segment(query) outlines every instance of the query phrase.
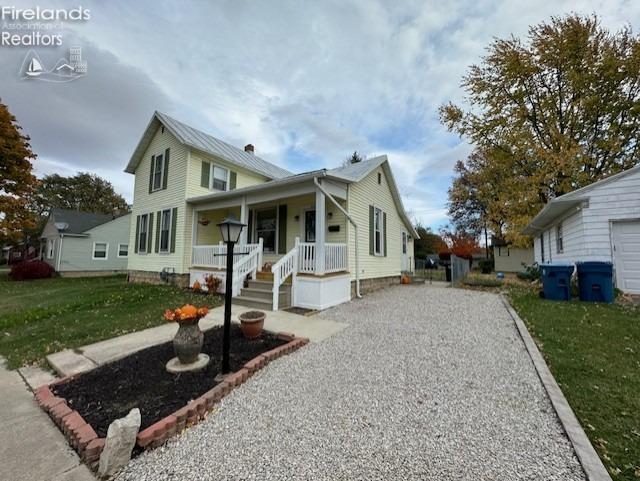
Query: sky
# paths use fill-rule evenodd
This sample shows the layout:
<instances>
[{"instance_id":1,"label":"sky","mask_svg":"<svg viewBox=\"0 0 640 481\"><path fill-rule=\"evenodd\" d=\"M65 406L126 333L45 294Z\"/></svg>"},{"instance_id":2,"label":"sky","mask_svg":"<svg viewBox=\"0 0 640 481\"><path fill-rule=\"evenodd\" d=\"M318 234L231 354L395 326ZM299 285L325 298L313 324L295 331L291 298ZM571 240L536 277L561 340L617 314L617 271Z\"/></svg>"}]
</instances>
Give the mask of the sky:
<instances>
[{"instance_id":1,"label":"sky","mask_svg":"<svg viewBox=\"0 0 640 481\"><path fill-rule=\"evenodd\" d=\"M52 65L73 46L81 46L83 59L87 61L87 75L71 82L54 83L20 79L20 66L31 47L0 45L0 99L18 119L39 158L34 161L35 174L93 172L109 180L130 203L133 199L133 176L123 171L153 112L158 110L239 147L252 142L258 156L294 172L339 166L354 150L371 157L387 153L406 208L413 219L436 230L447 224L446 201L455 162L466 157L472 147L439 123L438 108L449 101L466 106L461 81L471 64L477 64L494 38L525 37L529 26L566 13L598 14L604 26L614 30L640 22L640 1L386 1L278 1L134 1L62 1L5 3L16 8L71 9L81 5L91 13L88 20L65 22L60 30L63 45L33 47L44 63Z\"/></svg>"}]
</instances>

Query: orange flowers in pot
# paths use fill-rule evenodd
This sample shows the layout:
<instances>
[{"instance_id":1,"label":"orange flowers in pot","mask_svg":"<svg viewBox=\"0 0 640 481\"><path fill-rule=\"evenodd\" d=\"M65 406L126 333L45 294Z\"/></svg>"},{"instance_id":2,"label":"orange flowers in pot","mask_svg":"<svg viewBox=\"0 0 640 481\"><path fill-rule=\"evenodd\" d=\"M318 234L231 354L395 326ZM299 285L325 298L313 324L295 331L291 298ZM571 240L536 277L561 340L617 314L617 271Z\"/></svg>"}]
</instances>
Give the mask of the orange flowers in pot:
<instances>
[{"instance_id":1,"label":"orange flowers in pot","mask_svg":"<svg viewBox=\"0 0 640 481\"><path fill-rule=\"evenodd\" d=\"M208 307L204 306L199 308L189 304L188 304L174 310L167 309L164 314L165 319L171 322L176 322L180 324L187 324L196 323L208 313Z\"/></svg>"}]
</instances>

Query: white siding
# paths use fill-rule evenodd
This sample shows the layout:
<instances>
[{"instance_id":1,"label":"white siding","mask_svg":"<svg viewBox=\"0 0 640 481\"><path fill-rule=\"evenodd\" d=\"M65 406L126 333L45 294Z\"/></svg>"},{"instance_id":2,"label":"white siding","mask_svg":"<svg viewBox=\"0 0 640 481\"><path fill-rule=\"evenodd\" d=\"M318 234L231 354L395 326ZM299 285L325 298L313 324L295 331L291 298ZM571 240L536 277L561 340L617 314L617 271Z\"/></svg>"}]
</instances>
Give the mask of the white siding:
<instances>
[{"instance_id":1,"label":"white siding","mask_svg":"<svg viewBox=\"0 0 640 481\"><path fill-rule=\"evenodd\" d=\"M547 227L543 232L544 240L544 262L557 261L568 261L585 260L585 253L583 229L583 210L578 210L566 214L562 217L558 218L556 222ZM540 233L534 238L534 250L536 262L541 263L542 261L540 242ZM563 242L563 252L558 252L557 247L557 226L562 222Z\"/></svg>"}]
</instances>

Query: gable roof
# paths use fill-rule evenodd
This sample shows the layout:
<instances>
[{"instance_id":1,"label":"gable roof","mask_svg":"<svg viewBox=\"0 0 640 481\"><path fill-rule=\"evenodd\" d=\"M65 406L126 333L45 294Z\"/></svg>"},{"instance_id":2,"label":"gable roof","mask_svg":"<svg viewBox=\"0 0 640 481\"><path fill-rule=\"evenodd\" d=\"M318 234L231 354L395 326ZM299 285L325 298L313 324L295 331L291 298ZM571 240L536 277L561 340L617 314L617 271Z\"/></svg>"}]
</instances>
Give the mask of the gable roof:
<instances>
[{"instance_id":1,"label":"gable roof","mask_svg":"<svg viewBox=\"0 0 640 481\"><path fill-rule=\"evenodd\" d=\"M148 147L158 127L162 125L172 133L180 143L201 152L218 157L232 164L272 179L278 179L292 175L292 173L265 160L203 132L160 112L155 111L134 152L125 170L128 173L134 173L144 153Z\"/></svg>"},{"instance_id":2,"label":"gable roof","mask_svg":"<svg viewBox=\"0 0 640 481\"><path fill-rule=\"evenodd\" d=\"M114 219L113 215L107 214L102 214L55 208L50 210L50 219L52 218L56 224L67 224L64 228L55 227L64 234L81 234L97 226L110 221Z\"/></svg>"},{"instance_id":3,"label":"gable roof","mask_svg":"<svg viewBox=\"0 0 640 481\"><path fill-rule=\"evenodd\" d=\"M589 199L589 193L596 188L618 180L634 173L640 172L640 163L631 168L563 195L550 200L543 208L529 223L522 231L522 234L529 235L536 235L542 231L556 219L573 209L578 208L581 204Z\"/></svg>"}]
</instances>

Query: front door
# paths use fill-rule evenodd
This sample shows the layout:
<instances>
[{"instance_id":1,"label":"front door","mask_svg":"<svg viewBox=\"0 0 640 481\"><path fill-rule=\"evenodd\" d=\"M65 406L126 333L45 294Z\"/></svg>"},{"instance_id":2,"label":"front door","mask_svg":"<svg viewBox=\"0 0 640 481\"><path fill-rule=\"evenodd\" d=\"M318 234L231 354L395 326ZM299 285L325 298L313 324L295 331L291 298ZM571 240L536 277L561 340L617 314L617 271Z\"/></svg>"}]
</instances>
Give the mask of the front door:
<instances>
[{"instance_id":1,"label":"front door","mask_svg":"<svg viewBox=\"0 0 640 481\"><path fill-rule=\"evenodd\" d=\"M613 222L613 236L614 254L616 274L616 284L618 288L625 292L633 294L640 294L640 221L635 221Z\"/></svg>"},{"instance_id":2,"label":"front door","mask_svg":"<svg viewBox=\"0 0 640 481\"><path fill-rule=\"evenodd\" d=\"M265 209L256 211L256 235L255 239L263 238L263 251L267 253L272 253L276 252L276 239L277 217L277 207Z\"/></svg>"},{"instance_id":3,"label":"front door","mask_svg":"<svg viewBox=\"0 0 640 481\"><path fill-rule=\"evenodd\" d=\"M304 242L315 243L316 227L316 210L305 210L304 213Z\"/></svg>"},{"instance_id":4,"label":"front door","mask_svg":"<svg viewBox=\"0 0 640 481\"><path fill-rule=\"evenodd\" d=\"M409 267L408 250L407 248L408 236L406 232L402 232L402 245L401 268L401 272L407 272L410 270Z\"/></svg>"}]
</instances>

